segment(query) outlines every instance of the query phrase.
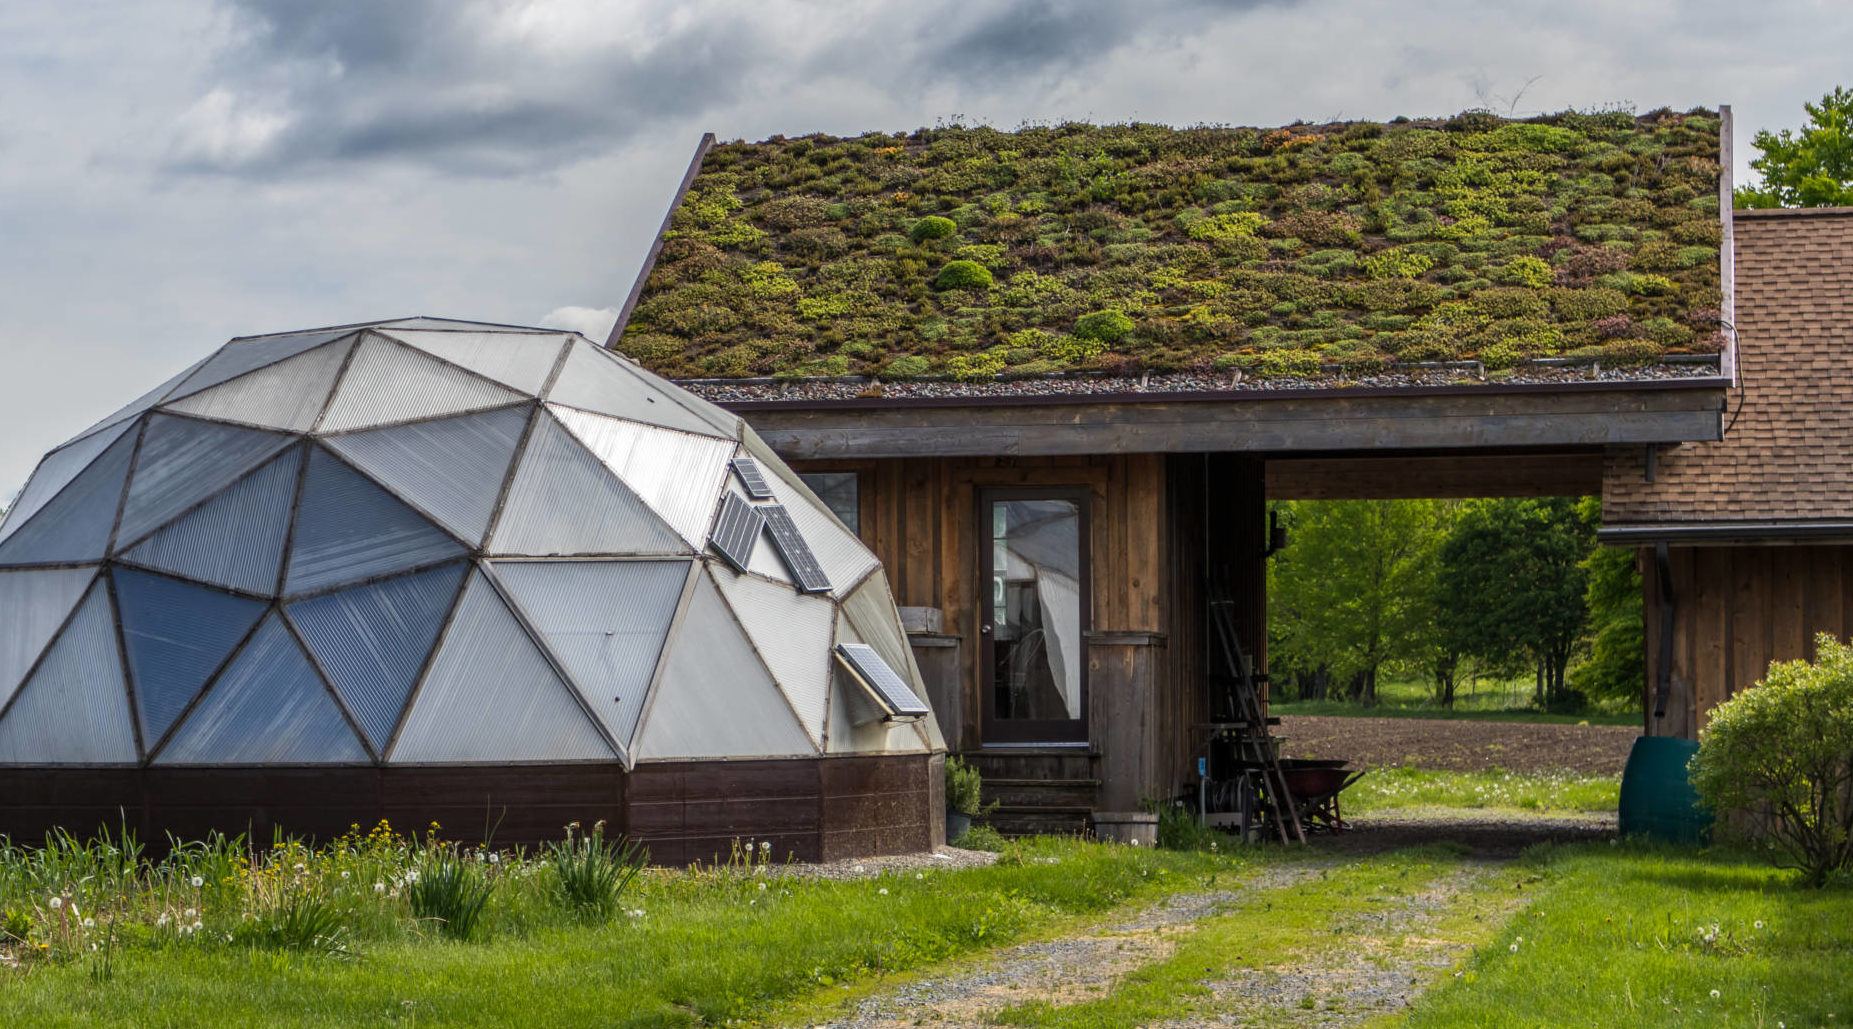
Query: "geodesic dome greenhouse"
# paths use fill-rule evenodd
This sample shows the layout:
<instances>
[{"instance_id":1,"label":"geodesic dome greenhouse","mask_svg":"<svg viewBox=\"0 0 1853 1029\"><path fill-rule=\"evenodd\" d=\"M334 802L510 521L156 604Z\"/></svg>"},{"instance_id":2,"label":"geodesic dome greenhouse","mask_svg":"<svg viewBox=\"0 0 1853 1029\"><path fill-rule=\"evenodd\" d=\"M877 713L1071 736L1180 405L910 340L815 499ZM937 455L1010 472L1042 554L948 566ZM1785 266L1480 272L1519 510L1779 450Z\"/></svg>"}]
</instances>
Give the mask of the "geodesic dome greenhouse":
<instances>
[{"instance_id":1,"label":"geodesic dome greenhouse","mask_svg":"<svg viewBox=\"0 0 1853 1029\"><path fill-rule=\"evenodd\" d=\"M289 829L290 801L266 795L263 783L367 771L362 815L411 803L397 788L413 782L432 808L477 804L484 789L522 806L524 773L551 767L524 802L551 812L569 795L628 825L639 801L690 839L714 829L687 812L702 802L703 768L725 764L730 800L751 796L754 767L795 797L814 776L826 802L831 778L894 784L895 769L789 771L773 764L900 758L925 781L940 743L891 594L876 558L736 416L697 398L576 334L423 318L238 339L45 457L0 525L0 779L26 784L0 803L0 832L57 814L58 770L89 770L85 798L100 798L132 772L170 808L250 815ZM229 801L185 795L182 781L237 784ZM677 801L656 801L649 785L674 771ZM450 770L459 798L431 786L431 769ZM149 800L142 814L150 829L170 823ZM927 781L898 792L931 794Z\"/></svg>"}]
</instances>

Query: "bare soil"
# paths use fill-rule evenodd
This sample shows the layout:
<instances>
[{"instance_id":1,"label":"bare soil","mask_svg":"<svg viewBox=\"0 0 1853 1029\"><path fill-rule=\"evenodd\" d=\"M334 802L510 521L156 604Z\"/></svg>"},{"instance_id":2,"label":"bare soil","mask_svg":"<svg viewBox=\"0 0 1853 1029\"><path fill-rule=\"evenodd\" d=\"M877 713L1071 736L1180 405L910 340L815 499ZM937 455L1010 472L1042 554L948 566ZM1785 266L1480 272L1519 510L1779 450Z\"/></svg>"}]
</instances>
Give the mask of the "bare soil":
<instances>
[{"instance_id":1,"label":"bare soil","mask_svg":"<svg viewBox=\"0 0 1853 1029\"><path fill-rule=\"evenodd\" d=\"M1321 716L1283 716L1278 731L1284 757L1349 759L1354 767L1406 766L1449 771L1482 771L1496 768L1518 772L1571 772L1590 775L1620 775L1638 730L1629 726L1552 724L1463 720Z\"/></svg>"}]
</instances>

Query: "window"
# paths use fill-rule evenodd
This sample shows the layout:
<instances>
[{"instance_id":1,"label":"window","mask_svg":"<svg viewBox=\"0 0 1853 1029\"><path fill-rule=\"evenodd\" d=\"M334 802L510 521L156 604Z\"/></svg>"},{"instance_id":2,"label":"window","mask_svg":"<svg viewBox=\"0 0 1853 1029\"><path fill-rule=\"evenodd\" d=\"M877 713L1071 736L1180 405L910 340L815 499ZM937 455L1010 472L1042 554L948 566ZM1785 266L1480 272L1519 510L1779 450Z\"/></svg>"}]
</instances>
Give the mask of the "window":
<instances>
[{"instance_id":1,"label":"window","mask_svg":"<svg viewBox=\"0 0 1853 1029\"><path fill-rule=\"evenodd\" d=\"M853 533L859 534L859 475L855 472L813 472L800 474L801 480L822 499L831 512Z\"/></svg>"}]
</instances>

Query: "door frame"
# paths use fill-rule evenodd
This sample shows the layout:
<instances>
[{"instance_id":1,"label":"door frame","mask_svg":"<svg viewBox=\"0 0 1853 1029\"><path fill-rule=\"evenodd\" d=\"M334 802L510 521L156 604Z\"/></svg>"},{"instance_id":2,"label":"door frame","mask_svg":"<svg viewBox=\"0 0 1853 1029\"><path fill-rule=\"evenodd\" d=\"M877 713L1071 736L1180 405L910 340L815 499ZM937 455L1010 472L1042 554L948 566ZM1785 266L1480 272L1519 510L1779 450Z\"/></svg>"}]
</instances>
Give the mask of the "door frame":
<instances>
[{"instance_id":1,"label":"door frame","mask_svg":"<svg viewBox=\"0 0 1853 1029\"><path fill-rule=\"evenodd\" d=\"M1094 493L1089 485L1079 484L1059 486L982 486L977 489L974 516L978 546L973 631L979 643L977 676L980 718L980 742L982 746L1042 745L1047 746L1087 746L1091 740L1091 695L1088 671L1087 637L1092 625L1092 552L1091 509ZM1076 505L1078 517L1079 669L1079 717L1074 719L1001 719L996 714L994 634L990 630L994 550L992 504L1012 500L1068 500Z\"/></svg>"}]
</instances>

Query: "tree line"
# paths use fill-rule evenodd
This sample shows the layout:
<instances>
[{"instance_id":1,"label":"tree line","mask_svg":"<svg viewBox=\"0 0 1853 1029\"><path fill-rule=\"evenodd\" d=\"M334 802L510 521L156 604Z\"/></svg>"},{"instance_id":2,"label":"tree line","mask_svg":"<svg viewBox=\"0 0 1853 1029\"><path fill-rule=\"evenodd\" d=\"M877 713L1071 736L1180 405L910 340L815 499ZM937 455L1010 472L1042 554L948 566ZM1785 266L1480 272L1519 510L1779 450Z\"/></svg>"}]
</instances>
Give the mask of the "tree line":
<instances>
[{"instance_id":1,"label":"tree line","mask_svg":"<svg viewBox=\"0 0 1853 1029\"><path fill-rule=\"evenodd\" d=\"M1638 696L1644 683L1641 581L1630 550L1597 546L1597 498L1502 498L1475 500L1287 501L1271 505L1288 530L1289 544L1272 558L1268 572L1270 665L1277 696L1302 699L1345 699L1374 704L1381 675L1418 678L1430 684L1436 704L1452 707L1458 686L1473 677L1533 677L1536 707L1576 710L1589 700Z\"/></svg>"}]
</instances>

